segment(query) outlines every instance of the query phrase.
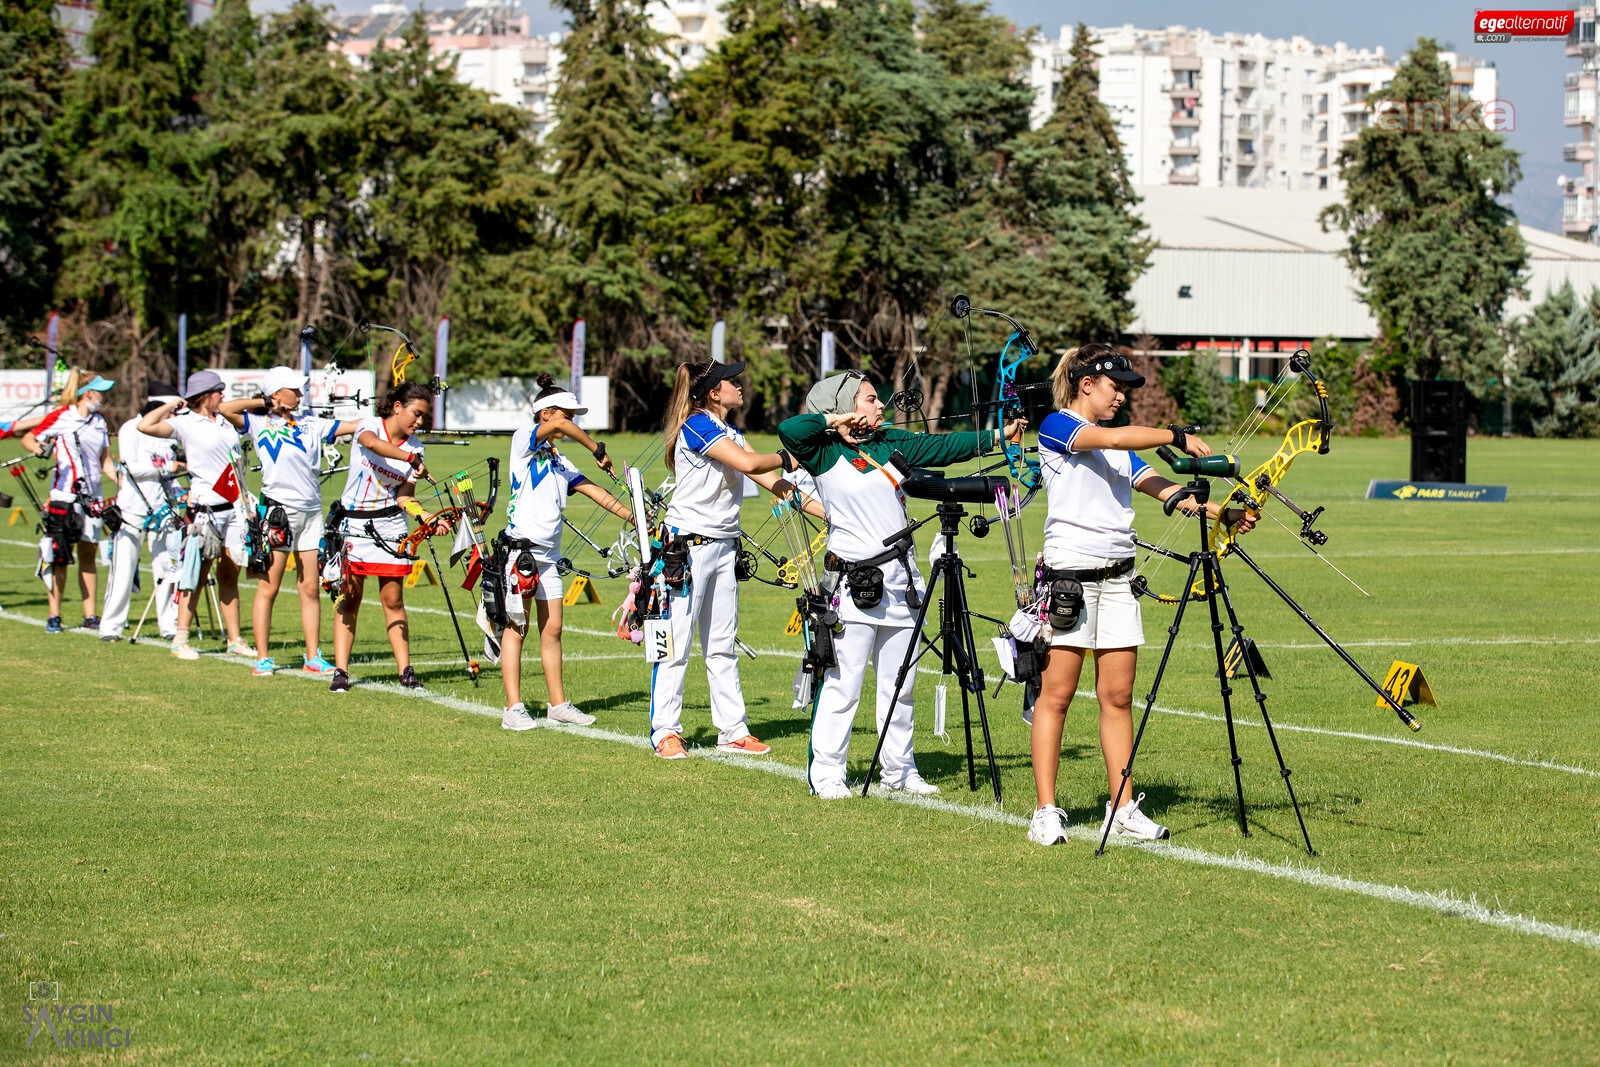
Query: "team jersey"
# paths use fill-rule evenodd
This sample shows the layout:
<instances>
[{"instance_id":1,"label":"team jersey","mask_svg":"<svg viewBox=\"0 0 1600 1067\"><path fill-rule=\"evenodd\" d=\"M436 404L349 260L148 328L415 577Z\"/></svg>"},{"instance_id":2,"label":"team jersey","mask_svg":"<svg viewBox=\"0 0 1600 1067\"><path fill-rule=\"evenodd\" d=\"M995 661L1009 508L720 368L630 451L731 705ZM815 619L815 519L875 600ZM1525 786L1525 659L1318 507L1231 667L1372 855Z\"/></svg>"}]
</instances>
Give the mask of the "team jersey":
<instances>
[{"instance_id":1,"label":"team jersey","mask_svg":"<svg viewBox=\"0 0 1600 1067\"><path fill-rule=\"evenodd\" d=\"M172 417L168 422L173 431L173 437L182 445L186 464L191 476L191 488L196 505L211 507L231 503L213 488L238 455L240 436L231 423L221 415L207 417L188 409Z\"/></svg>"},{"instance_id":2,"label":"team jersey","mask_svg":"<svg viewBox=\"0 0 1600 1067\"><path fill-rule=\"evenodd\" d=\"M1041 466L1048 503L1045 525L1044 548L1047 564L1054 557L1069 555L1111 559L1129 558L1135 554L1132 497L1133 487L1152 470L1137 454L1123 450L1074 450L1074 442L1083 429L1094 424L1066 409L1046 415L1039 428Z\"/></svg>"},{"instance_id":3,"label":"team jersey","mask_svg":"<svg viewBox=\"0 0 1600 1067\"><path fill-rule=\"evenodd\" d=\"M569 496L588 480L549 443L536 443L534 427L523 427L513 434L508 463L511 489L507 507L507 532L511 537L535 543L535 556L543 563L552 563L560 555L562 516Z\"/></svg>"},{"instance_id":4,"label":"team jersey","mask_svg":"<svg viewBox=\"0 0 1600 1067\"><path fill-rule=\"evenodd\" d=\"M167 501L161 479L171 474L175 457L175 445L173 441L142 433L137 429L142 417L135 415L124 423L118 430L118 449L124 473L124 479L116 501L118 507L127 517L146 517Z\"/></svg>"},{"instance_id":5,"label":"team jersey","mask_svg":"<svg viewBox=\"0 0 1600 1067\"><path fill-rule=\"evenodd\" d=\"M320 469L322 445L333 442L340 421L309 415L291 421L279 415L244 414L245 434L252 439L262 470L262 495L288 508L303 511L321 511Z\"/></svg>"},{"instance_id":6,"label":"team jersey","mask_svg":"<svg viewBox=\"0 0 1600 1067\"><path fill-rule=\"evenodd\" d=\"M675 487L666 514L666 524L680 531L718 538L736 538L740 532L740 512L745 476L741 472L704 454L718 441L729 440L742 450L745 441L740 431L705 411L692 413L684 423L675 443Z\"/></svg>"},{"instance_id":7,"label":"team jersey","mask_svg":"<svg viewBox=\"0 0 1600 1067\"><path fill-rule=\"evenodd\" d=\"M82 415L74 407L63 410L51 423L34 428L34 436L39 441L52 443L55 467L49 498L57 502L72 501L80 491L96 501L101 497L102 464L109 447L109 433L105 418L97 412Z\"/></svg>"},{"instance_id":8,"label":"team jersey","mask_svg":"<svg viewBox=\"0 0 1600 1067\"><path fill-rule=\"evenodd\" d=\"M407 463L378 455L360 444L362 433L371 431L381 440L395 445L406 452L422 455L425 449L414 436L398 441L392 441L382 418L370 415L358 424L351 450L346 484L341 497L341 503L347 511L379 510L397 505L399 488L415 482L415 469Z\"/></svg>"}]
</instances>

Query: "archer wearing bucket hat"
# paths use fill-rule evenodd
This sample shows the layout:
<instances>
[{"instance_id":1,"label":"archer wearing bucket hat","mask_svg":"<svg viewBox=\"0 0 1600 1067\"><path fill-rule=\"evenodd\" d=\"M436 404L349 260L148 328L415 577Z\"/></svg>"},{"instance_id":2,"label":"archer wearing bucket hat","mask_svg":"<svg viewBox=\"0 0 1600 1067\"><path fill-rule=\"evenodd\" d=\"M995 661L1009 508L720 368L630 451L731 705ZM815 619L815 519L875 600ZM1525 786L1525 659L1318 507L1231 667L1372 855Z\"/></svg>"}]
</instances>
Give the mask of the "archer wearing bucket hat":
<instances>
[{"instance_id":1,"label":"archer wearing bucket hat","mask_svg":"<svg viewBox=\"0 0 1600 1067\"><path fill-rule=\"evenodd\" d=\"M168 508L169 497L179 491L173 480L177 472L174 442L138 431L142 415L179 400L176 387L165 381L151 380L147 387L147 400L140 410L121 425L117 434L118 468L121 476L116 505L124 521L112 537L111 561L99 631L102 642L120 640L126 625L141 555L147 543L152 555L158 633L169 640L176 631L177 603L173 593L180 571L175 553L169 550L168 535L176 530L176 522Z\"/></svg>"}]
</instances>

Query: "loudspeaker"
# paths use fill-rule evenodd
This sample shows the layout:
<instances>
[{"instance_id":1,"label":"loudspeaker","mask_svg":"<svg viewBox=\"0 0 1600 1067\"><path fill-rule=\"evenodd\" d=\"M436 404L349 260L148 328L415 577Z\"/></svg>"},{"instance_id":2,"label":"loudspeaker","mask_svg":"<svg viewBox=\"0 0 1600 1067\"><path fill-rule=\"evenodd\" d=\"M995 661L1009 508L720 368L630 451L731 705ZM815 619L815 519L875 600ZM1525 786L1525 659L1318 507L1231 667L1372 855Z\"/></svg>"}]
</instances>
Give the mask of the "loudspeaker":
<instances>
[{"instance_id":1,"label":"loudspeaker","mask_svg":"<svg viewBox=\"0 0 1600 1067\"><path fill-rule=\"evenodd\" d=\"M1462 483L1466 481L1466 448L1468 421L1465 386L1463 382L1434 380L1412 382L1411 481Z\"/></svg>"}]
</instances>

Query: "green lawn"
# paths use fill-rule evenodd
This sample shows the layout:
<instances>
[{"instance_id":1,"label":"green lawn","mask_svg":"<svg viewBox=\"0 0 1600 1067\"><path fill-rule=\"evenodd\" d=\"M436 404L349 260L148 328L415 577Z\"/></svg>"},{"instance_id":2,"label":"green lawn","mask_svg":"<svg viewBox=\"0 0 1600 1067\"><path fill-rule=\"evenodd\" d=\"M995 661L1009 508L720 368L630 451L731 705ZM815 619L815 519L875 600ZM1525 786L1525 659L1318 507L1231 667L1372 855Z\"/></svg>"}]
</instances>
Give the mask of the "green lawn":
<instances>
[{"instance_id":1,"label":"green lawn","mask_svg":"<svg viewBox=\"0 0 1600 1067\"><path fill-rule=\"evenodd\" d=\"M789 705L799 639L782 635L793 596L755 583L742 587L742 637L760 656L740 663L753 731L775 747L770 761L655 761L645 748L648 671L635 648L608 635L621 583L600 583L604 604L569 609L567 684L573 700L600 718L595 731L501 732L498 672L468 684L437 586L411 590L413 646L429 699L373 683L335 699L313 680L251 678L247 663L218 656L176 664L160 644L104 646L81 632L47 637L26 523L0 530L0 629L7 650L0 708L0 856L0 1050L13 1062L331 1061L352 1063L998 1061L1600 1061L1600 721L1595 714L1600 443L1472 440L1470 478L1512 487L1506 506L1364 501L1367 480L1406 475L1406 440L1336 439L1330 456L1300 458L1283 487L1301 503L1326 506L1327 556L1373 595L1364 597L1269 522L1246 542L1253 554L1375 675L1399 658L1421 664L1442 706L1416 708L1424 730L1413 736L1242 564L1225 564L1244 624L1267 658L1269 706L1279 734L1319 857L1306 857L1263 729L1239 730L1252 836L1239 835L1206 617L1187 621L1139 761L1146 811L1174 829L1172 847L1116 848L1097 860L1085 836L1048 851L1023 840L1033 789L1015 686L989 702L1006 799L1001 813L967 791L954 692L949 743L931 735L933 675L918 682L918 764L945 792L940 805L815 801L803 786L807 718ZM111 1003L134 1039L127 1054L56 1050L43 1030L30 1051L22 1011L28 980L59 981L64 1003ZM1071 711L1059 799L1078 827L1096 826L1106 794L1090 698ZM1008 615L1009 572L1000 533L961 540L975 610ZM357 681L394 678L381 630L366 618L358 648ZM703 674L691 667L686 713L690 743L713 745ZM1146 602L1142 697L1172 611ZM502 449L501 441L429 450L436 473ZM278 608L279 662L299 663L293 597ZM863 772L873 739L865 713L852 753ZM635 455L648 439L614 434L613 454ZM1167 521L1141 504L1141 533L1157 535ZM536 663L525 678L530 707L544 702ZM1030 507L1029 548L1038 548L1043 500ZM745 529L761 531L766 509L749 501ZM1261 438L1244 456L1258 463L1277 442ZM1175 590L1181 572L1169 564L1155 584ZM1260 722L1243 692L1240 721Z\"/></svg>"}]
</instances>

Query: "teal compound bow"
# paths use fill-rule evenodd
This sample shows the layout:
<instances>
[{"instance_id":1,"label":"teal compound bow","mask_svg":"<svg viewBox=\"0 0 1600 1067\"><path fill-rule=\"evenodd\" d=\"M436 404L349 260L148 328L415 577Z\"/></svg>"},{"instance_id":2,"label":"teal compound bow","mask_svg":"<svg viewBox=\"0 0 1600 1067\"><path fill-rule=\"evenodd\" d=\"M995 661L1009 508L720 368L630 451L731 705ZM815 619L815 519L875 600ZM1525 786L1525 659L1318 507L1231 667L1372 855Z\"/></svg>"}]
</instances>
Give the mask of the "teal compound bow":
<instances>
[{"instance_id":1,"label":"teal compound bow","mask_svg":"<svg viewBox=\"0 0 1600 1067\"><path fill-rule=\"evenodd\" d=\"M1038 386L1019 386L1016 381L1018 371L1040 351L1030 332L1010 315L997 310L973 306L966 295L956 295L949 305L950 314L963 321L969 360L975 389L977 380L976 363L972 353L970 315L975 314L1003 320L1013 329L998 357L996 369L996 399L986 402L973 398L973 418L975 427L980 429L991 413L996 415L1000 426L1024 413L1022 394L1025 389L1048 387L1048 382ZM1005 467L1024 492L1014 507L1019 511L1031 502L1042 486L1042 474L1036 448L1027 449L1019 436L1016 440L1006 439L1001 442Z\"/></svg>"}]
</instances>

